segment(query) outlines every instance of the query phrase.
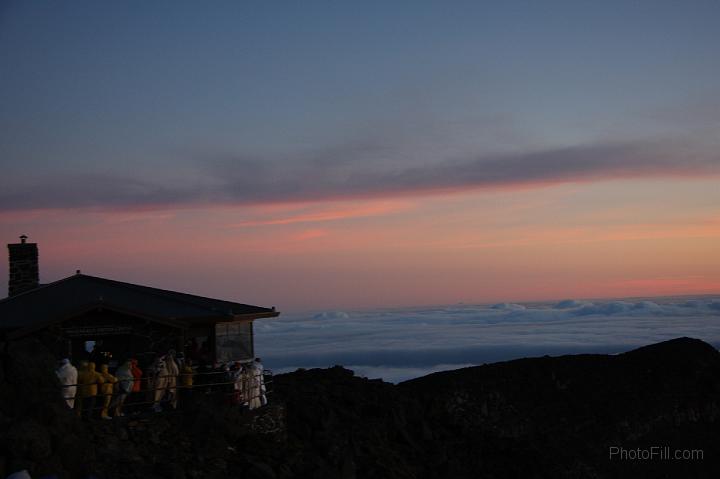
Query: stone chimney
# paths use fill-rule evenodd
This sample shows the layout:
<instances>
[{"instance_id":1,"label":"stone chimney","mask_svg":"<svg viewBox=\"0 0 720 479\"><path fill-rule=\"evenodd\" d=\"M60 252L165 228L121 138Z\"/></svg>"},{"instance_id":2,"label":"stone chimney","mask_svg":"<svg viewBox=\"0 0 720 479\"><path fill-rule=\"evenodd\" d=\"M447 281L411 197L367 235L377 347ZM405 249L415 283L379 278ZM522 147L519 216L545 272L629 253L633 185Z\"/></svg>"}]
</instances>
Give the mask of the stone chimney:
<instances>
[{"instance_id":1,"label":"stone chimney","mask_svg":"<svg viewBox=\"0 0 720 479\"><path fill-rule=\"evenodd\" d=\"M9 254L9 271L8 294L10 297L38 287L39 282L38 248L36 243L27 243L27 236L23 234L20 238L21 242L14 244L8 244Z\"/></svg>"}]
</instances>

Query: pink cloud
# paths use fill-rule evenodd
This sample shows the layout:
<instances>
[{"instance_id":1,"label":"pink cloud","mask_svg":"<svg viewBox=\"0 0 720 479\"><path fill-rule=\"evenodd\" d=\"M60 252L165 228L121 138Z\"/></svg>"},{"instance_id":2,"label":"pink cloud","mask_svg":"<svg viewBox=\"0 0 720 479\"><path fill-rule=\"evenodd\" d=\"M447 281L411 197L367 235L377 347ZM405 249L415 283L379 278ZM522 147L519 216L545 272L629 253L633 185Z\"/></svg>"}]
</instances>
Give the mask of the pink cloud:
<instances>
[{"instance_id":1,"label":"pink cloud","mask_svg":"<svg viewBox=\"0 0 720 479\"><path fill-rule=\"evenodd\" d=\"M251 226L276 225L282 225L298 223L304 223L323 222L343 220L353 218L379 216L395 213L407 210L411 208L411 204L407 202L386 202L374 202L363 204L347 206L330 206L318 205L298 211L285 212L281 215L275 215L275 217L243 221L230 226L244 227Z\"/></svg>"},{"instance_id":2,"label":"pink cloud","mask_svg":"<svg viewBox=\"0 0 720 479\"><path fill-rule=\"evenodd\" d=\"M293 238L298 241L305 241L318 238L323 237L328 235L328 231L320 229L310 229L308 230L304 230L299 233L295 234Z\"/></svg>"}]
</instances>

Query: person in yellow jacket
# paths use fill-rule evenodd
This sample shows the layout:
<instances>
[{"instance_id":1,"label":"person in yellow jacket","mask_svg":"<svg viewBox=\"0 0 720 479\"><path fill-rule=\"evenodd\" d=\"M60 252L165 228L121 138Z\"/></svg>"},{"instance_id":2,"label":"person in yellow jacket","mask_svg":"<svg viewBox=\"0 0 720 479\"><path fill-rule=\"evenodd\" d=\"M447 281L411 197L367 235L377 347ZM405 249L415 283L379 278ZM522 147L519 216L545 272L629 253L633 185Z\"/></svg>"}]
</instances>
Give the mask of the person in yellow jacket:
<instances>
[{"instance_id":1,"label":"person in yellow jacket","mask_svg":"<svg viewBox=\"0 0 720 479\"><path fill-rule=\"evenodd\" d=\"M194 371L192 365L192 359L186 359L183 363L180 374L181 382L181 387L186 388L193 388L193 379Z\"/></svg>"},{"instance_id":2,"label":"person in yellow jacket","mask_svg":"<svg viewBox=\"0 0 720 479\"><path fill-rule=\"evenodd\" d=\"M113 395L114 386L117 381L116 377L109 373L107 364L101 365L100 373L104 381L101 386L101 392L103 396L103 400L101 414L101 419L111 419L108 413L109 407L111 403Z\"/></svg>"},{"instance_id":3,"label":"person in yellow jacket","mask_svg":"<svg viewBox=\"0 0 720 479\"><path fill-rule=\"evenodd\" d=\"M95 363L91 362L82 362L78 374L78 386L76 406L78 416L82 415L87 418L92 416L92 411L95 406L96 397L98 394L98 386L104 384L104 379L102 375L95 370Z\"/></svg>"},{"instance_id":4,"label":"person in yellow jacket","mask_svg":"<svg viewBox=\"0 0 720 479\"><path fill-rule=\"evenodd\" d=\"M180 369L180 396L181 406L189 402L194 381L194 372L191 359L188 358L184 360Z\"/></svg>"}]
</instances>

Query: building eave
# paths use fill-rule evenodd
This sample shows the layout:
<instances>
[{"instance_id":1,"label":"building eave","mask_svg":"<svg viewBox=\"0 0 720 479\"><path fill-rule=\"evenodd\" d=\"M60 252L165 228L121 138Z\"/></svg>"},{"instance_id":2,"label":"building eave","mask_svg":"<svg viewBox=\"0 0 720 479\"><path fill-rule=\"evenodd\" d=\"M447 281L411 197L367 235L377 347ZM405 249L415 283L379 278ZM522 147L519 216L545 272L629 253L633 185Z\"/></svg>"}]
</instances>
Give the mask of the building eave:
<instances>
[{"instance_id":1,"label":"building eave","mask_svg":"<svg viewBox=\"0 0 720 479\"><path fill-rule=\"evenodd\" d=\"M257 319L261 319L278 317L280 313L276 311L269 311L267 312L237 314L231 314L216 316L210 316L198 318L189 318L184 320L191 326L204 326L217 323L236 322L251 322Z\"/></svg>"},{"instance_id":2,"label":"building eave","mask_svg":"<svg viewBox=\"0 0 720 479\"><path fill-rule=\"evenodd\" d=\"M105 310L114 312L140 319L161 324L179 329L187 329L189 325L184 321L176 320L178 319L163 318L140 313L134 311L101 301L94 303L61 315L46 321L34 324L32 326L10 330L7 335L8 339L15 340L51 326L65 322L88 312Z\"/></svg>"}]
</instances>

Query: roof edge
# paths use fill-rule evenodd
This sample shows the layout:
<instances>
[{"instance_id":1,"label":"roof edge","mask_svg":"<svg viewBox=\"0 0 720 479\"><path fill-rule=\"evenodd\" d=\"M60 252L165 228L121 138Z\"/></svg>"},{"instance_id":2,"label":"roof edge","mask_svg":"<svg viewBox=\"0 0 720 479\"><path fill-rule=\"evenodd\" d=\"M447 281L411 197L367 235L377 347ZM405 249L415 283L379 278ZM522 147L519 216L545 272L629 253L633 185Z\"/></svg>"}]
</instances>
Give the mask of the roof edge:
<instances>
[{"instance_id":1,"label":"roof edge","mask_svg":"<svg viewBox=\"0 0 720 479\"><path fill-rule=\"evenodd\" d=\"M79 278L87 278L112 283L116 285L130 289L143 289L156 290L158 295L164 293L189 297L186 299L174 297L171 300L199 307L189 298L194 298L198 300L207 300L228 303L235 305L261 309L266 311L255 313L242 313L245 314L271 314L275 312L274 306L271 308L215 298L177 291L121 281L81 273L77 273L50 283L40 285L37 287L21 293L1 299L0 304L8 302L24 296L29 295L64 282ZM218 316L224 314L218 311Z\"/></svg>"},{"instance_id":2,"label":"roof edge","mask_svg":"<svg viewBox=\"0 0 720 479\"><path fill-rule=\"evenodd\" d=\"M8 296L0 300L0 304L13 300L19 297L29 295L38 291L72 279L78 276L83 276L80 274L76 274L45 284L41 284L34 288L17 294L12 296Z\"/></svg>"},{"instance_id":3,"label":"roof edge","mask_svg":"<svg viewBox=\"0 0 720 479\"><path fill-rule=\"evenodd\" d=\"M155 290L158 295L164 293L174 295L186 296L188 298L180 298L176 297L170 298L175 301L184 303L199 307L192 299L203 300L218 301L235 305L261 309L267 311L255 313L242 313L245 314L264 314L274 312L274 307L271 308L232 301L223 299L215 298L161 288L122 281L95 276L82 274L78 274L70 277L83 277L113 283L122 287L132 289ZM218 315L229 314L217 311Z\"/></svg>"}]
</instances>

